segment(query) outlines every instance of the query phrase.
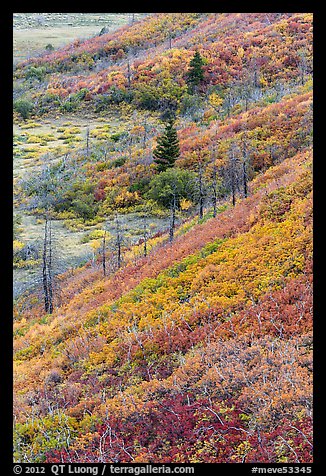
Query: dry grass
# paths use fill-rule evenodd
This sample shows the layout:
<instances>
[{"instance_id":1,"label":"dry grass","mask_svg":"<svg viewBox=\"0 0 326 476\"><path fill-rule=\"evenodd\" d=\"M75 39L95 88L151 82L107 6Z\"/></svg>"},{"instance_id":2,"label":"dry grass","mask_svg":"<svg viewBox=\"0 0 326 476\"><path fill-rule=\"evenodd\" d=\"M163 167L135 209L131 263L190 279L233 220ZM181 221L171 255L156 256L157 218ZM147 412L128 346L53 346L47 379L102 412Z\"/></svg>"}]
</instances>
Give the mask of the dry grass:
<instances>
[{"instance_id":1,"label":"dry grass","mask_svg":"<svg viewBox=\"0 0 326 476\"><path fill-rule=\"evenodd\" d=\"M90 230L86 231L69 231L60 220L53 220L52 223L54 252L53 253L53 264L55 272L62 272L83 262L92 259L93 255L92 241L83 244L83 237L88 234ZM18 239L24 243L32 243L36 244L41 252L44 230L44 222L36 217L27 215L22 215L22 221L21 227L22 231ZM14 298L35 284L41 287L41 267L37 266L29 269L13 269L13 288ZM134 244L143 236L138 214L131 213L120 216L120 223L124 233L126 241L125 244ZM168 218L163 219L151 217L150 222L151 234L167 226ZM106 227L110 236L115 237L115 224L113 220L107 222ZM94 226L92 229L99 228Z\"/></svg>"},{"instance_id":2,"label":"dry grass","mask_svg":"<svg viewBox=\"0 0 326 476\"><path fill-rule=\"evenodd\" d=\"M112 31L125 24L129 23L131 19L130 13L56 13L15 13L13 20L14 27L13 44L14 63L38 54L44 52L47 45L50 44L55 48L61 47L77 39L86 39L95 35L99 34L102 28L107 27L108 31ZM135 20L139 19L145 14L135 14Z\"/></svg>"},{"instance_id":3,"label":"dry grass","mask_svg":"<svg viewBox=\"0 0 326 476\"><path fill-rule=\"evenodd\" d=\"M82 147L83 141L86 145L86 139L87 127L91 132L103 126L103 118L93 117L85 117L65 115L47 120L37 121L31 120L24 123L22 122L13 124L14 144L14 159L13 174L14 178L22 178L34 171L30 169L38 170L43 161L38 159L49 152L51 160L56 160L67 151L75 147ZM68 130L74 134L70 134L66 137L76 138L75 143L66 144L62 138ZM22 136L26 136L26 142L18 141L16 139ZM32 142L33 137L45 139L40 143L37 138L36 142ZM113 122L109 121L111 126Z\"/></svg>"}]
</instances>

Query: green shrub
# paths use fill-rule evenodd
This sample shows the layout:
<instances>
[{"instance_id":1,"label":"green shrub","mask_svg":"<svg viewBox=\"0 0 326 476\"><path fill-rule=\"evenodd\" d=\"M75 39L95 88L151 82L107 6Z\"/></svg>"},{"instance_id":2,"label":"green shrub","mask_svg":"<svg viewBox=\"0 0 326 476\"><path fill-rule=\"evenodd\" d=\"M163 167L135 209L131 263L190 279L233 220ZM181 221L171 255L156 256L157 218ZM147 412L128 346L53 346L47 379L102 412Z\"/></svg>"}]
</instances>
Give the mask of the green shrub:
<instances>
[{"instance_id":1,"label":"green shrub","mask_svg":"<svg viewBox=\"0 0 326 476\"><path fill-rule=\"evenodd\" d=\"M126 162L126 157L122 157L118 158L112 161L110 165L112 166L109 168L116 168L121 166L125 164Z\"/></svg>"},{"instance_id":2,"label":"green shrub","mask_svg":"<svg viewBox=\"0 0 326 476\"><path fill-rule=\"evenodd\" d=\"M124 133L115 133L110 136L110 140L112 140L114 142L118 142L124 135Z\"/></svg>"},{"instance_id":3,"label":"green shrub","mask_svg":"<svg viewBox=\"0 0 326 476\"><path fill-rule=\"evenodd\" d=\"M106 162L102 162L97 164L96 165L96 170L98 171L102 171L107 169L110 168L110 164Z\"/></svg>"},{"instance_id":4,"label":"green shrub","mask_svg":"<svg viewBox=\"0 0 326 476\"><path fill-rule=\"evenodd\" d=\"M34 106L29 100L25 99L19 99L14 102L13 107L15 111L19 113L24 120L27 120L30 116L34 109Z\"/></svg>"},{"instance_id":5,"label":"green shrub","mask_svg":"<svg viewBox=\"0 0 326 476\"><path fill-rule=\"evenodd\" d=\"M26 75L26 79L36 79L40 81L40 82L43 81L46 73L46 68L44 67L36 67L32 66L27 70Z\"/></svg>"},{"instance_id":6,"label":"green shrub","mask_svg":"<svg viewBox=\"0 0 326 476\"><path fill-rule=\"evenodd\" d=\"M79 198L72 201L71 205L76 214L81 217L84 221L89 220L95 217L96 213L96 207L95 207L90 203L90 199L87 203L84 197L83 198Z\"/></svg>"},{"instance_id":7,"label":"green shrub","mask_svg":"<svg viewBox=\"0 0 326 476\"><path fill-rule=\"evenodd\" d=\"M152 199L165 208L169 208L173 200L173 196L175 195L176 207L179 208L181 199L185 198L186 199L194 200L195 196L195 174L191 171L176 168L172 168L160 173L153 178L149 185L148 198Z\"/></svg>"},{"instance_id":8,"label":"green shrub","mask_svg":"<svg viewBox=\"0 0 326 476\"><path fill-rule=\"evenodd\" d=\"M138 181L134 183L129 187L129 191L132 192L139 191L137 192L145 193L148 191L150 180L148 177L143 177Z\"/></svg>"}]
</instances>

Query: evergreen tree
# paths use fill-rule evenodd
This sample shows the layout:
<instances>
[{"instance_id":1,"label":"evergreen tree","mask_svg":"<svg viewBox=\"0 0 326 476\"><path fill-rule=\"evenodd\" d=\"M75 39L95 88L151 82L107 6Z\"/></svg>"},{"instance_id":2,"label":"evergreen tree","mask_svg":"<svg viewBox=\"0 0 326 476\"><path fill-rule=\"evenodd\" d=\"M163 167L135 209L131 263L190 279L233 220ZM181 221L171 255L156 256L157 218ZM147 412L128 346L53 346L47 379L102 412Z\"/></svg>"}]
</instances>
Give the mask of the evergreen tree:
<instances>
[{"instance_id":1,"label":"evergreen tree","mask_svg":"<svg viewBox=\"0 0 326 476\"><path fill-rule=\"evenodd\" d=\"M157 139L157 147L153 150L154 162L156 163L158 171L160 172L164 171L168 168L173 166L177 157L179 156L180 152L179 146L179 142L176 129L174 128L174 124L172 120L170 120L166 125L165 131L163 135Z\"/></svg>"},{"instance_id":2,"label":"evergreen tree","mask_svg":"<svg viewBox=\"0 0 326 476\"><path fill-rule=\"evenodd\" d=\"M198 87L204 79L204 74L203 67L204 61L199 52L197 50L194 55L189 64L189 69L187 75L186 81L188 86L189 92L193 93L197 91Z\"/></svg>"}]
</instances>

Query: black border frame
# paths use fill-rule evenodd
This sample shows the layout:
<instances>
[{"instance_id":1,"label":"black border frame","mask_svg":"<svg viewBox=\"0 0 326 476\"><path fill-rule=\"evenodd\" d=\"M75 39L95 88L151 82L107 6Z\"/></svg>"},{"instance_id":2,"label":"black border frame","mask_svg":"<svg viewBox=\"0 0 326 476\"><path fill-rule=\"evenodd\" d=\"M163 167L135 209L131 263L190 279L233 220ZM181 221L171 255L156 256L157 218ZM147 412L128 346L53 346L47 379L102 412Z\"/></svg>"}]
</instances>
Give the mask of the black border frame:
<instances>
[{"instance_id":1,"label":"black border frame","mask_svg":"<svg viewBox=\"0 0 326 476\"><path fill-rule=\"evenodd\" d=\"M45 5L35 2L22 3L16 2L8 6L2 6L0 19L3 50L3 57L1 62L2 72L0 77L2 81L1 96L3 100L1 110L3 117L0 130L2 135L1 185L0 190L3 195L1 203L1 217L2 231L0 235L3 242L1 249L1 270L3 278L1 288L2 301L6 306L1 306L2 318L0 336L1 340L0 349L2 354L1 385L0 395L2 400L0 407L2 414L0 421L1 440L0 449L0 468L6 467L3 474L13 474L12 447L13 403L12 322L11 317L13 313L12 298L12 198L13 194L12 177L12 101L11 97L12 87L12 55L13 13L20 12L59 12L74 12L93 13L95 9L79 4L59 1L45 9ZM314 231L313 235L314 257L313 273L314 277L314 393L314 462L305 466L312 466L312 475L320 470L323 460L321 437L323 428L321 419L322 409L322 389L321 360L322 338L321 323L323 318L322 309L322 267L323 235L321 231L323 207L321 190L323 177L322 167L320 123L321 115L321 33L322 26L321 5L313 1L287 2L248 2L238 5L234 2L201 2L195 5L180 0L159 2L155 4L141 0L134 6L122 5L118 8L108 4L106 9L113 13L146 12L192 12L215 11L220 7L222 12L231 12L246 13L255 11L262 12L308 12L314 14L314 132L314 172L313 176L314 188L313 210L314 214ZM196 475L198 470L222 470L222 474L251 474L252 464L245 463L240 466L234 463L194 463ZM262 464L258 463L253 466L278 468L292 465L282 464ZM31 464L35 466L45 466L40 464ZM98 5L98 10L105 10Z\"/></svg>"}]
</instances>

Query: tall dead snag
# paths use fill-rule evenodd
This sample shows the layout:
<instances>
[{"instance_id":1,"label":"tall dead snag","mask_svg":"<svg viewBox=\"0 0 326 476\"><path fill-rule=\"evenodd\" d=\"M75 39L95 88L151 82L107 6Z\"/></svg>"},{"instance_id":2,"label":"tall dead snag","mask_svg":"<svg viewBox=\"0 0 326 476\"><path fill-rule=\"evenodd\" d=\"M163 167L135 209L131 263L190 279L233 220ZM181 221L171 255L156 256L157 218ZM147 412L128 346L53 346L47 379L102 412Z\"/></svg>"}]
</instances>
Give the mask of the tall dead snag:
<instances>
[{"instance_id":1,"label":"tall dead snag","mask_svg":"<svg viewBox=\"0 0 326 476\"><path fill-rule=\"evenodd\" d=\"M218 155L218 146L219 142L217 140L216 143L211 147L210 162L208 165L209 175L209 192L211 201L213 208L213 217L215 218L217 215L217 203L220 191L220 186L221 186L219 178L218 169L216 162Z\"/></svg>"},{"instance_id":2,"label":"tall dead snag","mask_svg":"<svg viewBox=\"0 0 326 476\"><path fill-rule=\"evenodd\" d=\"M248 158L249 158L247 141L245 136L244 135L241 142L242 156L242 174L243 192L246 199L248 196Z\"/></svg>"},{"instance_id":3,"label":"tall dead snag","mask_svg":"<svg viewBox=\"0 0 326 476\"><path fill-rule=\"evenodd\" d=\"M204 167L203 162L199 159L197 171L198 181L198 197L199 213L199 217L200 221L203 218L204 214L204 196L205 198L204 189L204 181L203 183L204 177L203 178L204 171Z\"/></svg>"},{"instance_id":4,"label":"tall dead snag","mask_svg":"<svg viewBox=\"0 0 326 476\"><path fill-rule=\"evenodd\" d=\"M127 67L127 81L128 87L130 90L131 84L131 70L130 61L128 58Z\"/></svg>"},{"instance_id":5,"label":"tall dead snag","mask_svg":"<svg viewBox=\"0 0 326 476\"><path fill-rule=\"evenodd\" d=\"M233 155L231 158L230 167L230 181L232 197L232 205L235 206L236 202L236 169L235 167L236 159Z\"/></svg>"},{"instance_id":6,"label":"tall dead snag","mask_svg":"<svg viewBox=\"0 0 326 476\"><path fill-rule=\"evenodd\" d=\"M172 243L174 238L174 233L176 216L177 202L177 192L175 184L173 184L172 187L172 195L170 205L170 215L169 236L169 242Z\"/></svg>"},{"instance_id":7,"label":"tall dead snag","mask_svg":"<svg viewBox=\"0 0 326 476\"><path fill-rule=\"evenodd\" d=\"M238 142L237 149L237 153L239 157L238 164L239 174L239 181L242 188L243 197L247 198L249 194L249 188L248 184L252 177L253 177L253 173L250 155L251 155L253 149L250 145L247 134L246 130L242 133ZM274 163L273 149L270 151L272 164ZM271 143L271 148L273 145Z\"/></svg>"},{"instance_id":8,"label":"tall dead snag","mask_svg":"<svg viewBox=\"0 0 326 476\"><path fill-rule=\"evenodd\" d=\"M102 262L103 276L106 276L106 230L104 230L104 233L102 241Z\"/></svg>"},{"instance_id":9,"label":"tall dead snag","mask_svg":"<svg viewBox=\"0 0 326 476\"><path fill-rule=\"evenodd\" d=\"M44 235L43 246L43 254L42 258L43 266L42 270L43 290L44 296L45 312L48 313L49 306L48 287L47 266L47 249L48 221L46 216L45 223Z\"/></svg>"},{"instance_id":10,"label":"tall dead snag","mask_svg":"<svg viewBox=\"0 0 326 476\"><path fill-rule=\"evenodd\" d=\"M297 53L298 57L297 64L299 74L298 77L299 80L301 85L304 85L306 80L306 76L312 72L312 68L311 61L309 58L309 54L308 50L304 49L300 49Z\"/></svg>"},{"instance_id":11,"label":"tall dead snag","mask_svg":"<svg viewBox=\"0 0 326 476\"><path fill-rule=\"evenodd\" d=\"M90 152L90 131L89 126L87 126L86 133L86 150L87 158L89 158Z\"/></svg>"},{"instance_id":12,"label":"tall dead snag","mask_svg":"<svg viewBox=\"0 0 326 476\"><path fill-rule=\"evenodd\" d=\"M214 163L212 171L212 182L211 186L212 192L213 215L214 219L217 215L217 208L218 188L218 183L217 176L218 178L217 171L217 167Z\"/></svg>"},{"instance_id":13,"label":"tall dead snag","mask_svg":"<svg viewBox=\"0 0 326 476\"><path fill-rule=\"evenodd\" d=\"M49 313L51 314L53 311L53 285L52 264L52 221L50 218L49 222L48 247L48 284L49 304Z\"/></svg>"},{"instance_id":14,"label":"tall dead snag","mask_svg":"<svg viewBox=\"0 0 326 476\"><path fill-rule=\"evenodd\" d=\"M227 185L231 192L232 198L232 205L235 206L236 202L236 193L239 188L239 169L238 171L239 164L238 157L237 159L235 144L232 144L229 150L229 160L227 165L226 174Z\"/></svg>"},{"instance_id":15,"label":"tall dead snag","mask_svg":"<svg viewBox=\"0 0 326 476\"><path fill-rule=\"evenodd\" d=\"M45 221L42 263L43 261L42 274L43 287L44 301L44 307L46 313L52 314L53 310L53 287L52 264L52 231L51 218L50 221L46 214Z\"/></svg>"},{"instance_id":16,"label":"tall dead snag","mask_svg":"<svg viewBox=\"0 0 326 476\"><path fill-rule=\"evenodd\" d=\"M174 232L178 210L181 209L181 200L193 200L196 193L196 175L193 171L176 168L170 168L165 171L158 174L152 179L149 191L148 196L156 201L161 206L169 210L170 214L169 237L170 244L174 238Z\"/></svg>"},{"instance_id":17,"label":"tall dead snag","mask_svg":"<svg viewBox=\"0 0 326 476\"><path fill-rule=\"evenodd\" d=\"M144 131L143 138L143 147L145 150L147 141L148 123L148 117L150 116L145 116L143 124Z\"/></svg>"},{"instance_id":18,"label":"tall dead snag","mask_svg":"<svg viewBox=\"0 0 326 476\"><path fill-rule=\"evenodd\" d=\"M147 255L147 249L148 233L147 220L145 216L144 215L143 226L143 233L144 245L143 252L145 258Z\"/></svg>"},{"instance_id":19,"label":"tall dead snag","mask_svg":"<svg viewBox=\"0 0 326 476\"><path fill-rule=\"evenodd\" d=\"M122 263L122 252L123 236L121 227L119 219L117 213L116 215L116 221L115 219L116 225L116 233L115 248L117 260L117 266L118 270L121 267Z\"/></svg>"},{"instance_id":20,"label":"tall dead snag","mask_svg":"<svg viewBox=\"0 0 326 476\"><path fill-rule=\"evenodd\" d=\"M168 49L171 49L172 47L172 43L173 39L175 39L177 35L175 31L174 33L171 29L168 34Z\"/></svg>"}]
</instances>

